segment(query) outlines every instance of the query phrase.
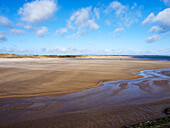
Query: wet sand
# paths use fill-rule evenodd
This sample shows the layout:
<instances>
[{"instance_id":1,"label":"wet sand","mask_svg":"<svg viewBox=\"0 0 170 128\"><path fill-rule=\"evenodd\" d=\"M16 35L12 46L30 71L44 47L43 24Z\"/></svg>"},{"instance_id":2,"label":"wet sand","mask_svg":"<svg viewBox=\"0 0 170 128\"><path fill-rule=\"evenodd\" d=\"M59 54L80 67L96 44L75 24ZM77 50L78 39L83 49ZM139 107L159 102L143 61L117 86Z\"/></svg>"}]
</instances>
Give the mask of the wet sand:
<instances>
[{"instance_id":1,"label":"wet sand","mask_svg":"<svg viewBox=\"0 0 170 128\"><path fill-rule=\"evenodd\" d=\"M51 59L46 60L42 59L16 60L6 60L0 61L1 73L0 78L2 78L0 86L2 86L0 104L0 127L10 127L14 128L23 127L55 127L80 127L84 128L89 127L121 127L125 125L129 126L137 123L167 116L162 112L165 108L170 106L170 84L169 69L162 70L146 71L139 73L134 73L143 69L170 68L169 62L146 61L133 59L126 57L122 59L118 58L92 59ZM108 81L101 83L103 86L96 85L102 80L115 80L113 81ZM74 93L62 95L54 96L54 94L62 94L70 91ZM77 90L82 90L84 91L73 92ZM26 97L32 95L37 97ZM92 75L97 75L93 79ZM66 78L61 80L61 76ZM49 94L51 96L42 96ZM59 71L62 75L58 75ZM86 88L91 88L89 89L83 90ZM6 98L8 97L15 97L13 98ZM76 74L78 71L81 73ZM83 81L87 81L84 84ZM38 93L41 96L37 96Z\"/></svg>"}]
</instances>

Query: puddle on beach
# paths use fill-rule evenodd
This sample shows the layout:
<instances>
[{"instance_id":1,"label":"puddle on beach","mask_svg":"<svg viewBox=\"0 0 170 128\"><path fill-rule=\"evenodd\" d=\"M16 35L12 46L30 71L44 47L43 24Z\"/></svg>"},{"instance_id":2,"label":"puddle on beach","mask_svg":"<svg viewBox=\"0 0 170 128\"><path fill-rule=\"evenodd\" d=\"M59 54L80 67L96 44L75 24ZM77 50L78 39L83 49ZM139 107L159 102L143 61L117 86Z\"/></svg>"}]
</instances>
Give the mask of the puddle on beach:
<instances>
[{"instance_id":1,"label":"puddle on beach","mask_svg":"<svg viewBox=\"0 0 170 128\"><path fill-rule=\"evenodd\" d=\"M0 99L0 123L4 123L8 121L15 121L25 119L32 119L33 117L37 118L42 117L54 116L60 114L71 112L77 112L75 111L85 110L93 108L111 105L117 108L124 106L131 105L144 104L152 102L156 102L164 100L170 100L170 69L158 69L154 70L148 70L142 71L138 74L144 77L142 78L131 80L122 80L103 82L103 86L102 86L68 94L56 97L45 96L39 97L17 98L12 98ZM13 104L19 109L12 109Z\"/></svg>"}]
</instances>

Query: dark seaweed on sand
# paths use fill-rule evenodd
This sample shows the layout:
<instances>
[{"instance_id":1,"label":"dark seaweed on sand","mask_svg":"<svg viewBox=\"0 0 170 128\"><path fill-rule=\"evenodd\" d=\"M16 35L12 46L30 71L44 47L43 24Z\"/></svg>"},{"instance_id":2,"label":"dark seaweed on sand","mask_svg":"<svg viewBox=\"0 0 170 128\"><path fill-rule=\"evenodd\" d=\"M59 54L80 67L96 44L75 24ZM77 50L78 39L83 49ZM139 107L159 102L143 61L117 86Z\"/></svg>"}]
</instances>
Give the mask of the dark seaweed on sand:
<instances>
[{"instance_id":1,"label":"dark seaweed on sand","mask_svg":"<svg viewBox=\"0 0 170 128\"><path fill-rule=\"evenodd\" d=\"M128 127L125 126L121 128L170 128L170 117L165 117L167 118L161 118L153 121L149 121L138 124Z\"/></svg>"}]
</instances>

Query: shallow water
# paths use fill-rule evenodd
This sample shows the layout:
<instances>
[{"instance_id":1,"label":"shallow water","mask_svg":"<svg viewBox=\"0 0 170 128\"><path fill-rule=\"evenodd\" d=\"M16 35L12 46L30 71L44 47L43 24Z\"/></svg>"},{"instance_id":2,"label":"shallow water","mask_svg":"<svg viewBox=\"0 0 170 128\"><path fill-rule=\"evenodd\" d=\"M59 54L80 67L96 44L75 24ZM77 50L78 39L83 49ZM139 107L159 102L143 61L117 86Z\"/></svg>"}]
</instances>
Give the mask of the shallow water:
<instances>
[{"instance_id":1,"label":"shallow water","mask_svg":"<svg viewBox=\"0 0 170 128\"><path fill-rule=\"evenodd\" d=\"M148 60L152 60L165 61L170 61L170 56L165 56L161 55L163 56L159 55L136 55L134 56L130 56L133 58L144 59Z\"/></svg>"},{"instance_id":2,"label":"shallow water","mask_svg":"<svg viewBox=\"0 0 170 128\"><path fill-rule=\"evenodd\" d=\"M170 100L170 77L169 75L170 69L158 69L154 70L148 70L142 71L138 74L144 77L142 78L131 80L122 80L103 82L103 86L102 86L68 94L56 97L43 96L41 97L16 98L0 99L0 124L3 123L12 122L31 119L36 119L46 117L50 117L65 113L72 112L82 111L95 108L111 106L115 109L119 109L119 107L142 104L158 102L165 100ZM151 109L147 110L151 112ZM123 117L119 117L120 119Z\"/></svg>"},{"instance_id":3,"label":"shallow water","mask_svg":"<svg viewBox=\"0 0 170 128\"><path fill-rule=\"evenodd\" d=\"M161 73L162 71L170 72L170 69L158 69L156 70L148 70L142 71L138 74L144 77L143 78L132 80L120 80L114 81L102 82L103 86L98 87L74 93L67 94L56 99L54 100L58 100L66 103L61 106L67 108L69 107L68 111L72 111L80 109L85 109L102 105L111 104L115 103L116 104L126 104L124 105L131 104L137 104L166 98L170 98L170 76L167 76Z\"/></svg>"}]
</instances>

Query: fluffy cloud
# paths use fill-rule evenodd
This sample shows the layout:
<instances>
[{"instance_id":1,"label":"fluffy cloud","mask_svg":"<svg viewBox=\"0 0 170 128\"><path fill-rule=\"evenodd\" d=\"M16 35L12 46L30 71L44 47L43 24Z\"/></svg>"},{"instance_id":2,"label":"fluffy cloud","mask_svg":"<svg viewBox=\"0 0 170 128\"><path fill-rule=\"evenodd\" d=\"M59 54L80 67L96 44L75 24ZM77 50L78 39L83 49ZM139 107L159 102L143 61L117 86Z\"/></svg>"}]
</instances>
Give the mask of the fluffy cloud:
<instances>
[{"instance_id":1,"label":"fluffy cloud","mask_svg":"<svg viewBox=\"0 0 170 128\"><path fill-rule=\"evenodd\" d=\"M94 13L98 20L100 18L99 9L100 8L94 8L93 13L94 11Z\"/></svg>"},{"instance_id":2,"label":"fluffy cloud","mask_svg":"<svg viewBox=\"0 0 170 128\"><path fill-rule=\"evenodd\" d=\"M96 30L100 27L93 21L95 20L88 20L87 25L88 26L90 27L90 30Z\"/></svg>"},{"instance_id":3,"label":"fluffy cloud","mask_svg":"<svg viewBox=\"0 0 170 128\"><path fill-rule=\"evenodd\" d=\"M94 30L96 30L100 27L95 23L94 19L91 19L92 11L91 12L91 7L86 7L88 8L82 8L79 10L73 13L73 14L70 18L68 22L68 26L73 26L69 28L73 28L78 29L77 34L84 34Z\"/></svg>"},{"instance_id":4,"label":"fluffy cloud","mask_svg":"<svg viewBox=\"0 0 170 128\"><path fill-rule=\"evenodd\" d=\"M23 7L18 10L18 14L21 15L21 20L24 21L31 23L37 23L47 20L52 17L57 9L57 5L54 0L34 0L36 1L25 3L23 6Z\"/></svg>"},{"instance_id":5,"label":"fluffy cloud","mask_svg":"<svg viewBox=\"0 0 170 128\"><path fill-rule=\"evenodd\" d=\"M68 29L66 28L61 28L57 30L56 29L56 34L62 36L68 32Z\"/></svg>"},{"instance_id":6,"label":"fluffy cloud","mask_svg":"<svg viewBox=\"0 0 170 128\"><path fill-rule=\"evenodd\" d=\"M92 7L85 7L87 8L82 8L72 14L71 16L67 21L67 27L58 29L57 31L56 29L56 34L60 35L61 36L67 33L68 31L69 30L73 30L77 32L67 37L68 38L75 38L80 36L80 35L88 33L95 30L99 29L99 25L95 22L95 17L98 18L99 18L99 9L95 8L94 9L92 12Z\"/></svg>"},{"instance_id":7,"label":"fluffy cloud","mask_svg":"<svg viewBox=\"0 0 170 128\"><path fill-rule=\"evenodd\" d=\"M86 49L80 49L73 47L61 47L47 48L44 47L39 50L44 54L46 53L50 54L48 53L55 54L87 54L95 52L91 50L84 48Z\"/></svg>"},{"instance_id":8,"label":"fluffy cloud","mask_svg":"<svg viewBox=\"0 0 170 128\"><path fill-rule=\"evenodd\" d=\"M165 4L166 5L170 6L170 0L162 0Z\"/></svg>"},{"instance_id":9,"label":"fluffy cloud","mask_svg":"<svg viewBox=\"0 0 170 128\"><path fill-rule=\"evenodd\" d=\"M115 33L124 31L124 28L118 28L114 30Z\"/></svg>"},{"instance_id":10,"label":"fluffy cloud","mask_svg":"<svg viewBox=\"0 0 170 128\"><path fill-rule=\"evenodd\" d=\"M12 25L11 21L7 18L3 16L0 16L0 24L7 27L12 27Z\"/></svg>"},{"instance_id":11,"label":"fluffy cloud","mask_svg":"<svg viewBox=\"0 0 170 128\"><path fill-rule=\"evenodd\" d=\"M29 30L30 29L34 28L33 27L29 25L25 25L24 28Z\"/></svg>"},{"instance_id":12,"label":"fluffy cloud","mask_svg":"<svg viewBox=\"0 0 170 128\"><path fill-rule=\"evenodd\" d=\"M121 34L124 30L124 28L116 28L114 31L114 35L116 36L120 36Z\"/></svg>"},{"instance_id":13,"label":"fluffy cloud","mask_svg":"<svg viewBox=\"0 0 170 128\"><path fill-rule=\"evenodd\" d=\"M47 48L44 47L40 49L41 53L46 54L50 54L48 53L53 54L93 54L100 55L102 54L109 55L113 54L111 55L135 55L135 54L139 55L143 54L144 55L153 54L151 55L157 54L155 55L160 54L166 55L164 54L170 54L170 50L169 48L167 49L151 49L153 50L149 49L147 50L133 49L134 50L126 49L108 49L92 50L86 48L82 49L81 49L73 47L63 47ZM39 51L38 49L37 51Z\"/></svg>"},{"instance_id":14,"label":"fluffy cloud","mask_svg":"<svg viewBox=\"0 0 170 128\"><path fill-rule=\"evenodd\" d=\"M121 2L115 1L113 1L113 3L112 1L106 9L105 12L107 13L113 10L115 11L116 16L118 16L123 13L125 13L128 8L120 3Z\"/></svg>"},{"instance_id":15,"label":"fluffy cloud","mask_svg":"<svg viewBox=\"0 0 170 128\"><path fill-rule=\"evenodd\" d=\"M154 17L154 13L150 13L150 15L141 23L144 25L152 21L152 20L155 16Z\"/></svg>"},{"instance_id":16,"label":"fluffy cloud","mask_svg":"<svg viewBox=\"0 0 170 128\"><path fill-rule=\"evenodd\" d=\"M146 50L148 49L144 50L136 49L131 50L125 49L106 49L102 51L104 51L104 55L105 54L111 55L109 54L115 55L113 54L118 55L159 55L157 54L162 55L169 55L170 53L170 48L166 48L168 49L150 49Z\"/></svg>"},{"instance_id":17,"label":"fluffy cloud","mask_svg":"<svg viewBox=\"0 0 170 128\"><path fill-rule=\"evenodd\" d=\"M148 43L152 43L157 41L161 39L162 38L158 35L154 35L150 37L148 37L145 41Z\"/></svg>"},{"instance_id":18,"label":"fluffy cloud","mask_svg":"<svg viewBox=\"0 0 170 128\"><path fill-rule=\"evenodd\" d=\"M79 49L77 49L73 47L67 47L69 48L61 47L56 47L54 48L48 48L50 49L45 48L41 48L41 52L45 52L56 53L66 53L71 52L75 52Z\"/></svg>"},{"instance_id":19,"label":"fluffy cloud","mask_svg":"<svg viewBox=\"0 0 170 128\"><path fill-rule=\"evenodd\" d=\"M149 30L148 32L151 32L162 33L166 31L162 28L158 26L152 26Z\"/></svg>"},{"instance_id":20,"label":"fluffy cloud","mask_svg":"<svg viewBox=\"0 0 170 128\"><path fill-rule=\"evenodd\" d=\"M156 23L160 24L161 27L166 28L170 28L170 17L169 19L170 13L170 8L168 8L164 10L158 13L159 14L155 16L152 12L143 22L143 24L150 23Z\"/></svg>"},{"instance_id":21,"label":"fluffy cloud","mask_svg":"<svg viewBox=\"0 0 170 128\"><path fill-rule=\"evenodd\" d=\"M153 23L159 23L162 27L166 27L170 28L170 17L169 19L170 13L170 8L168 8L162 11L163 12L157 13L159 14L155 16L152 20Z\"/></svg>"},{"instance_id":22,"label":"fluffy cloud","mask_svg":"<svg viewBox=\"0 0 170 128\"><path fill-rule=\"evenodd\" d=\"M130 26L136 22L138 22L138 18L142 17L141 16L141 7L137 7L139 6L135 3L134 4L131 8L127 5L123 5L123 4L117 1L114 1L112 2L108 5L104 11L104 13L109 14L109 18L110 17L112 18L108 21L109 20L105 20L106 25L110 26L112 22L116 28L114 31L115 32L109 32L110 35L114 34L116 36L120 36L121 34L124 30L125 29L129 28Z\"/></svg>"},{"instance_id":23,"label":"fluffy cloud","mask_svg":"<svg viewBox=\"0 0 170 128\"><path fill-rule=\"evenodd\" d=\"M5 52L10 53L24 53L29 51L30 53L30 51L24 48L19 49L11 48L1 48L0 51L2 53L7 53Z\"/></svg>"},{"instance_id":24,"label":"fluffy cloud","mask_svg":"<svg viewBox=\"0 0 170 128\"><path fill-rule=\"evenodd\" d=\"M9 33L12 35L17 35L24 34L26 32L24 30L18 29L12 29L8 31L10 32Z\"/></svg>"},{"instance_id":25,"label":"fluffy cloud","mask_svg":"<svg viewBox=\"0 0 170 128\"><path fill-rule=\"evenodd\" d=\"M152 13L141 23L144 24L150 23L154 24L158 24L160 26L152 26L149 31L149 32L164 33L169 32L170 28L170 17L169 19L170 13L170 8L168 8L158 13L156 16ZM161 39L159 35L155 35L151 37L148 37L148 39L146 39L146 42L153 43L151 42L155 42ZM169 34L165 35L167 36L168 35L169 37Z\"/></svg>"},{"instance_id":26,"label":"fluffy cloud","mask_svg":"<svg viewBox=\"0 0 170 128\"><path fill-rule=\"evenodd\" d=\"M48 28L47 28L44 26L36 30L36 35L39 37L43 37L47 35L48 33Z\"/></svg>"},{"instance_id":27,"label":"fluffy cloud","mask_svg":"<svg viewBox=\"0 0 170 128\"><path fill-rule=\"evenodd\" d=\"M0 42L4 42L8 40L7 39L3 33L1 31L0 34Z\"/></svg>"},{"instance_id":28,"label":"fluffy cloud","mask_svg":"<svg viewBox=\"0 0 170 128\"><path fill-rule=\"evenodd\" d=\"M16 24L16 26L21 28L21 27L25 29L30 30L34 28L34 27L31 26L31 25L23 23L24 22L20 22Z\"/></svg>"},{"instance_id":29,"label":"fluffy cloud","mask_svg":"<svg viewBox=\"0 0 170 128\"><path fill-rule=\"evenodd\" d=\"M118 28L128 28L134 23L138 21L138 18L142 17L141 16L141 8L136 5L138 4L134 3L133 7L130 8L128 5L124 5L121 3L117 1L114 1L112 2L108 5L104 11L104 13L109 14L112 19L109 20L114 23L114 27L115 26ZM110 22L105 21L107 25L110 25Z\"/></svg>"}]
</instances>

